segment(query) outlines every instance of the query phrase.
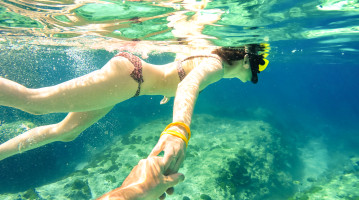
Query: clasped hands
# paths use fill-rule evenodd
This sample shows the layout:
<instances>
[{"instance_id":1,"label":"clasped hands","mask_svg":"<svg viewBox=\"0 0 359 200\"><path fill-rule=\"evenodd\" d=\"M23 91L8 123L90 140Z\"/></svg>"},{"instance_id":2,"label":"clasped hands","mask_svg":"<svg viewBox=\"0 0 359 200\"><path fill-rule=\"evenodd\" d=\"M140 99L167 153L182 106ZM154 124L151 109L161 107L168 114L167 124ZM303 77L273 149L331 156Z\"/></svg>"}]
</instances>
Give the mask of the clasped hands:
<instances>
[{"instance_id":1,"label":"clasped hands","mask_svg":"<svg viewBox=\"0 0 359 200\"><path fill-rule=\"evenodd\" d=\"M161 137L147 159L143 159L133 169L120 187L106 194L99 198L101 200L141 200L165 199L166 193L170 195L173 193L173 186L184 180L184 175L180 173L177 173L179 168L185 157L186 146L183 140L177 137L167 134ZM157 155L164 150L164 157L158 157Z\"/></svg>"}]
</instances>

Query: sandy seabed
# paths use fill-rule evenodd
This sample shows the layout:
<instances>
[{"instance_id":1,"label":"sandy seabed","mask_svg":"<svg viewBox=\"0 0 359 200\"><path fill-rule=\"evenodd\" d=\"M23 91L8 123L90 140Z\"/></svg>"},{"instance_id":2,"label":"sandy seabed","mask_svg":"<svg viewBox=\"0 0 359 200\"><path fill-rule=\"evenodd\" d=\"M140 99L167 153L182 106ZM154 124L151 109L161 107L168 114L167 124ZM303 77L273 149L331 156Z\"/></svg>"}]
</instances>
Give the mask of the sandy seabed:
<instances>
[{"instance_id":1,"label":"sandy seabed","mask_svg":"<svg viewBox=\"0 0 359 200\"><path fill-rule=\"evenodd\" d=\"M219 118L209 115L195 115L192 125L192 135L184 162L180 172L185 174L186 180L175 187L175 193L165 199L185 200L210 199L228 200L233 199L320 199L328 199L358 199L359 193L354 189L359 187L358 182L358 170L355 166L359 163L356 157L352 157L349 163L352 167L345 171L327 176L326 182L318 178L304 177L310 181L295 180L292 175L294 171L292 161L301 157L290 151L290 144L283 142L281 133L268 123L254 120L248 121ZM169 123L168 119L154 121L140 126L127 135L121 136L110 146L102 152L98 154L88 163L79 163L78 170L66 177L56 182L15 194L0 194L0 198L5 200L30 199L62 200L71 199L77 200L94 199L111 190L117 188L140 159L146 158L156 143L163 128ZM306 155L302 151L301 155Z\"/></svg>"}]
</instances>

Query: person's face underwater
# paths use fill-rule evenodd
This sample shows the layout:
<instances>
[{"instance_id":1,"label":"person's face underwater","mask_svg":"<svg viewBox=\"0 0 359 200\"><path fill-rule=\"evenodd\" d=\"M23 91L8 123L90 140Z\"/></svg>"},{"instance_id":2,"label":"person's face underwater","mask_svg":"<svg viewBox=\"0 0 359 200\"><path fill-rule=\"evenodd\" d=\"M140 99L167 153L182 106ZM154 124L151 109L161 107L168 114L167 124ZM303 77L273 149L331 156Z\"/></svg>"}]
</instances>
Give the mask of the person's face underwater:
<instances>
[{"instance_id":1,"label":"person's face underwater","mask_svg":"<svg viewBox=\"0 0 359 200\"><path fill-rule=\"evenodd\" d=\"M251 81L252 75L252 71L251 73L249 58L247 54L244 58L244 59L237 61L233 62L231 66L226 65L227 69L226 78L237 78L241 80L243 82Z\"/></svg>"}]
</instances>

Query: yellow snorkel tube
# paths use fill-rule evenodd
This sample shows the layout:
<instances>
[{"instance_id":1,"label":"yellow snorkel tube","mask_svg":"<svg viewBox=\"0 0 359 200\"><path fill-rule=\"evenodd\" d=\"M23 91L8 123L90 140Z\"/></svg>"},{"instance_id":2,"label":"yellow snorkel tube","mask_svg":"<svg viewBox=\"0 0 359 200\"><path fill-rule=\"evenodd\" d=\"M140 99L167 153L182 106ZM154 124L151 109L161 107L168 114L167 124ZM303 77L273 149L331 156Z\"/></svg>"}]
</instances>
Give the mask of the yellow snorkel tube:
<instances>
[{"instance_id":1,"label":"yellow snorkel tube","mask_svg":"<svg viewBox=\"0 0 359 200\"><path fill-rule=\"evenodd\" d=\"M263 48L262 52L264 53L259 54L263 56L263 61L266 62L262 65L259 65L259 71L261 71L265 70L269 63L269 61L265 58L270 54L268 54L270 49L270 45L267 43L261 43L260 46L262 50Z\"/></svg>"}]
</instances>

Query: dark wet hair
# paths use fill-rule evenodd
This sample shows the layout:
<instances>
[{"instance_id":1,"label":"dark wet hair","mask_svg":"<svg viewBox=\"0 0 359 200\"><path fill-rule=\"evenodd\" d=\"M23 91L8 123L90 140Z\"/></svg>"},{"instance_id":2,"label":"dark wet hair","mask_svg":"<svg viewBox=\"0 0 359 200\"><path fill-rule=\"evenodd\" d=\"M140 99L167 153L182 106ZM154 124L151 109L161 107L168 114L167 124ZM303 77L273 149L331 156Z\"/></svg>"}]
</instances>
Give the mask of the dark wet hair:
<instances>
[{"instance_id":1,"label":"dark wet hair","mask_svg":"<svg viewBox=\"0 0 359 200\"><path fill-rule=\"evenodd\" d=\"M260 73L259 69L259 65L264 65L265 63L264 58L262 54L260 54L264 49L265 48L261 45L257 44L251 44L241 47L222 47L213 51L212 53L217 54L224 61L228 64L232 66L233 62L238 61L244 59L245 55L248 55L249 60L252 74L252 77L251 82L256 83L258 82L258 75L256 74Z\"/></svg>"}]
</instances>

